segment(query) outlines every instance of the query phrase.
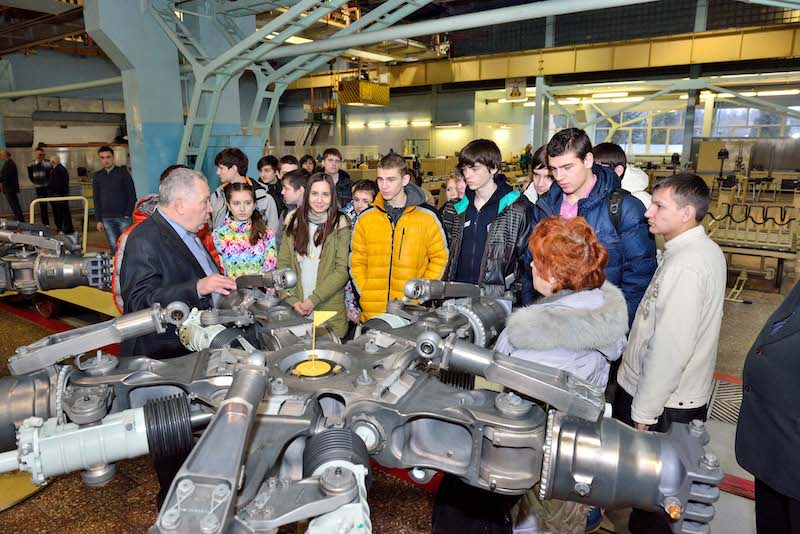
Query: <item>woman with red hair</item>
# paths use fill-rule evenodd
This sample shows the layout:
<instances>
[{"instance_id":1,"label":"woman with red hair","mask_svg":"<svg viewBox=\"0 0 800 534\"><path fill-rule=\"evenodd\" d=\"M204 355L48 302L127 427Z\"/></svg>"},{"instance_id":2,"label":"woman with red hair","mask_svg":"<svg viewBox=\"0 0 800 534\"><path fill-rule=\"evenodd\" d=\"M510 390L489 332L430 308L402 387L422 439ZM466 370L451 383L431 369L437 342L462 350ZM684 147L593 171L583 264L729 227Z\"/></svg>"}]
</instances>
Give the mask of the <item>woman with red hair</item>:
<instances>
[{"instance_id":1,"label":"woman with red hair","mask_svg":"<svg viewBox=\"0 0 800 534\"><path fill-rule=\"evenodd\" d=\"M619 358L624 350L628 328L627 306L622 292L606 280L604 272L609 255L585 219L580 217L568 220L550 216L539 223L529 239L529 249L533 258L531 265L534 289L542 296L531 305L514 311L494 347L497 351L519 358L564 370L595 385L606 387L611 362ZM518 509L513 512L515 534L528 534L582 532L586 522L588 507L578 503L554 501L540 502L532 491L521 498Z\"/></svg>"}]
</instances>

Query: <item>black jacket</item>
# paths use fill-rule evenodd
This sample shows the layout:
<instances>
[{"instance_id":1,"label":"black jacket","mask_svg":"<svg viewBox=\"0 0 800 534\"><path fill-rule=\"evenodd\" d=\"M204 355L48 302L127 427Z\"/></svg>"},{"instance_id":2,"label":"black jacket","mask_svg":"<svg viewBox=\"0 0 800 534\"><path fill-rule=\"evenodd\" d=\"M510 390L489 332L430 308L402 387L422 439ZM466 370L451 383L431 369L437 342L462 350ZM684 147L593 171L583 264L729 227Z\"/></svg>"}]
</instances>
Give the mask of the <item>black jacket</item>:
<instances>
[{"instance_id":1,"label":"black jacket","mask_svg":"<svg viewBox=\"0 0 800 534\"><path fill-rule=\"evenodd\" d=\"M800 358L798 354L800 339L800 284L798 283L768 320L748 353L743 370L743 394L736 434L736 457L739 465L778 492L795 500L800 500L800 401ZM779 321L786 322L770 336Z\"/></svg>"},{"instance_id":2,"label":"black jacket","mask_svg":"<svg viewBox=\"0 0 800 534\"><path fill-rule=\"evenodd\" d=\"M69 177L67 169L62 164L58 164L52 171L49 187L49 191L51 195L65 196L69 194Z\"/></svg>"},{"instance_id":3,"label":"black jacket","mask_svg":"<svg viewBox=\"0 0 800 534\"><path fill-rule=\"evenodd\" d=\"M521 260L527 247L527 241L533 229L533 207L529 200L517 191L511 191L500 200L498 213L489 230L480 263L479 283L487 295L502 296L508 289L512 290L518 300L521 289L521 280L526 276L530 276L530 269L523 266ZM462 243L463 231L469 199L466 195L459 201L449 201L442 210L443 224L448 241L450 256L445 275L445 280L452 280L457 272ZM497 181L505 183L505 176L498 174Z\"/></svg>"},{"instance_id":4,"label":"black jacket","mask_svg":"<svg viewBox=\"0 0 800 534\"><path fill-rule=\"evenodd\" d=\"M339 203L339 208L342 209L352 200L352 188L353 184L350 176L345 170L339 170L338 177L338 181L336 184L336 192Z\"/></svg>"},{"instance_id":5,"label":"black jacket","mask_svg":"<svg viewBox=\"0 0 800 534\"><path fill-rule=\"evenodd\" d=\"M19 185L18 170L14 161L10 158L8 158L0 171L0 183L2 183L4 193L8 194L17 193L19 192Z\"/></svg>"},{"instance_id":6,"label":"black jacket","mask_svg":"<svg viewBox=\"0 0 800 534\"><path fill-rule=\"evenodd\" d=\"M41 162L33 161L29 162L27 167L29 178L36 188L48 187L51 173L52 171L52 166L48 159Z\"/></svg>"},{"instance_id":7,"label":"black jacket","mask_svg":"<svg viewBox=\"0 0 800 534\"><path fill-rule=\"evenodd\" d=\"M153 215L134 227L125 244L125 258L120 270L121 291L124 301L124 312L129 313L149 308L156 302L163 307L174 301L183 301L191 308L205 309L211 307L211 299L201 299L197 292L197 281L206 276L203 269L187 246L169 223L157 210ZM164 334L152 334L123 342L120 351L121 356L144 356L159 359L181 356L189 352L179 341L174 327L170 326Z\"/></svg>"}]
</instances>

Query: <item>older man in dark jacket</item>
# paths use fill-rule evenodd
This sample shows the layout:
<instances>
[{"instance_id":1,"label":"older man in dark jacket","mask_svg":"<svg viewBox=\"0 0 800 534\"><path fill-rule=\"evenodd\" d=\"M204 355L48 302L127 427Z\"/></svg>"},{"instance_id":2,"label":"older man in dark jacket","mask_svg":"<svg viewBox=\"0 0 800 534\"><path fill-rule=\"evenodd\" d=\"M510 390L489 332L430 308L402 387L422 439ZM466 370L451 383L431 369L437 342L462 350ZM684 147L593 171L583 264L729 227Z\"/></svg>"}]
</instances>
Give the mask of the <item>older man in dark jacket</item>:
<instances>
[{"instance_id":1,"label":"older man in dark jacket","mask_svg":"<svg viewBox=\"0 0 800 534\"><path fill-rule=\"evenodd\" d=\"M767 321L748 354L743 369L743 395L737 428L735 448L737 463L755 476L755 499L756 527L758 534L787 534L800 532L800 427L800 391L797 384L800 379L800 359L797 354L800 343L800 282L792 290L783 302Z\"/></svg>"},{"instance_id":2,"label":"older man in dark jacket","mask_svg":"<svg viewBox=\"0 0 800 534\"><path fill-rule=\"evenodd\" d=\"M584 217L594 230L600 243L605 246L609 253L608 263L605 271L607 280L622 290L628 307L629 327L633 320L637 308L657 267L655 242L648 229L648 224L644 216L645 208L641 201L621 190L620 180L611 169L594 164L589 138L583 130L571 128L557 133L547 145L548 163L553 172L555 182L550 189L538 199L534 213L536 223L548 216L560 216L568 218L579 216Z\"/></svg>"},{"instance_id":3,"label":"older man in dark jacket","mask_svg":"<svg viewBox=\"0 0 800 534\"><path fill-rule=\"evenodd\" d=\"M125 259L120 270L121 290L124 301L124 312L129 313L148 308L157 302L163 307L176 300L200 309L212 307L215 299L236 288L235 281L220 274L216 265L196 234L205 224L211 211L210 194L206 178L198 172L182 168L171 172L160 185L159 205L155 213L132 230L126 242ZM146 356L158 359L180 356L188 352L178 339L174 327L170 327L164 334L152 334L123 342L120 352L122 356Z\"/></svg>"},{"instance_id":4,"label":"older man in dark jacket","mask_svg":"<svg viewBox=\"0 0 800 534\"><path fill-rule=\"evenodd\" d=\"M69 175L67 170L61 163L59 155L51 155L50 160L52 167L51 176L49 186L49 196L54 197L61 197L69 195ZM69 234L74 233L74 229L68 201L54 201L52 206L55 221L58 231Z\"/></svg>"},{"instance_id":5,"label":"older man in dark jacket","mask_svg":"<svg viewBox=\"0 0 800 534\"><path fill-rule=\"evenodd\" d=\"M17 221L24 222L24 216L18 199L19 187L18 169L9 152L5 149L0 151L0 158L6 162L0 171L0 186L12 210Z\"/></svg>"}]
</instances>

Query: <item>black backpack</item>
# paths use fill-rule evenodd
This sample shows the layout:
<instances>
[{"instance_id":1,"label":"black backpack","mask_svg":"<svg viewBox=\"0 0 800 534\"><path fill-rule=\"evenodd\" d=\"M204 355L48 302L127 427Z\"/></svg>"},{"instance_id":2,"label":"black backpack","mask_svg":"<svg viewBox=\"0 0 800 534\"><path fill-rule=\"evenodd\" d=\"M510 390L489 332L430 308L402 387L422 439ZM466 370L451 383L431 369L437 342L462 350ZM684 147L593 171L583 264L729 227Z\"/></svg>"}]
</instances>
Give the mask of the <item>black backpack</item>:
<instances>
[{"instance_id":1,"label":"black backpack","mask_svg":"<svg viewBox=\"0 0 800 534\"><path fill-rule=\"evenodd\" d=\"M608 204L608 210L609 216L618 236L622 237L620 228L622 215L621 211L623 202L626 195L630 195L630 192L621 188L614 188L609 195Z\"/></svg>"}]
</instances>

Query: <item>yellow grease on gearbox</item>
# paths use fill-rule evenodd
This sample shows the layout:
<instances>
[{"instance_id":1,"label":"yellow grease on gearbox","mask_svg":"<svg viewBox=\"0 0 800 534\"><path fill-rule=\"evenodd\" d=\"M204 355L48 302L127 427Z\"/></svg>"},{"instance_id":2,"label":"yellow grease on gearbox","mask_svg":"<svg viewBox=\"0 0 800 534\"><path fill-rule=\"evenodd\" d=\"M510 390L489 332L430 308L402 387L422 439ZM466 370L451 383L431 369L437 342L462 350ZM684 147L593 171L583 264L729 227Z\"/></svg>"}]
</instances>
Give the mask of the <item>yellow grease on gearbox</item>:
<instances>
[{"instance_id":1,"label":"yellow grease on gearbox","mask_svg":"<svg viewBox=\"0 0 800 534\"><path fill-rule=\"evenodd\" d=\"M300 376L314 377L323 375L331 371L331 365L327 362L314 359L315 360L307 360L300 363L296 366L294 371Z\"/></svg>"}]
</instances>

